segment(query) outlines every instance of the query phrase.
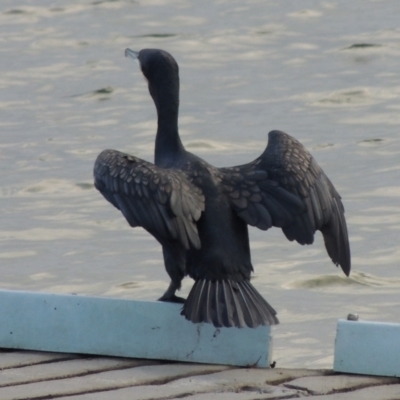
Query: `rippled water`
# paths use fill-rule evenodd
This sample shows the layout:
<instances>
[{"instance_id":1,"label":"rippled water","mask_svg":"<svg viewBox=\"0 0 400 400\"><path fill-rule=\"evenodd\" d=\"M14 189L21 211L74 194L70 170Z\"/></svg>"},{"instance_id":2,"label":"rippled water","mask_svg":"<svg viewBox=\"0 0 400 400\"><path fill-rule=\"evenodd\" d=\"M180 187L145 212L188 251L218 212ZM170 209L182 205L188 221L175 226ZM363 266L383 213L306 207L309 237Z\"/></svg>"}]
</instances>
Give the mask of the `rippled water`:
<instances>
[{"instance_id":1,"label":"rippled water","mask_svg":"<svg viewBox=\"0 0 400 400\"><path fill-rule=\"evenodd\" d=\"M398 24L400 6L397 1L232 1L199 2L191 1L23 1L2 1L0 7L0 113L0 199L1 209L0 242L1 287L17 289L155 299L164 291L168 282L158 244L141 229L130 229L120 214L95 191L92 184L92 168L95 157L104 148L117 148L149 160L153 157L155 110L137 66L122 56L125 48L159 47L170 51L180 64L181 84L180 130L186 147L218 166L231 166L255 159L265 146L269 129L281 129L303 141L343 196L351 239L353 272L349 280L329 261L319 234L313 246L303 247L287 241L279 230L251 231L255 285L278 311L281 324L274 329L274 356L279 366L331 367L336 320L354 311L367 320L400 321L400 234L400 102L400 31ZM192 283L187 279L182 292L187 293Z\"/></svg>"}]
</instances>

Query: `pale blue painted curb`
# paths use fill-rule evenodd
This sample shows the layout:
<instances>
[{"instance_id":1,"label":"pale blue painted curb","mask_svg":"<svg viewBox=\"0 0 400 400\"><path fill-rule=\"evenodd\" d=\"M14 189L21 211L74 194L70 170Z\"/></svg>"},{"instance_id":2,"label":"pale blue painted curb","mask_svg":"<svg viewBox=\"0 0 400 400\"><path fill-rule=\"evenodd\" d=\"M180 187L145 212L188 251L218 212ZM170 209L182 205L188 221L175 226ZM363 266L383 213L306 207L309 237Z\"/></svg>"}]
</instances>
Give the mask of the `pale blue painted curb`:
<instances>
[{"instance_id":1,"label":"pale blue painted curb","mask_svg":"<svg viewBox=\"0 0 400 400\"><path fill-rule=\"evenodd\" d=\"M400 324L360 321L338 320L334 360L334 370L338 372L395 377L400 377Z\"/></svg>"},{"instance_id":2,"label":"pale blue painted curb","mask_svg":"<svg viewBox=\"0 0 400 400\"><path fill-rule=\"evenodd\" d=\"M0 348L7 348L57 352L90 354L191 362L248 366L269 367L271 352L270 326L262 326L255 329L245 328L216 328L210 324L193 324L180 315L181 305L161 302L139 301L109 298L0 290Z\"/></svg>"}]
</instances>

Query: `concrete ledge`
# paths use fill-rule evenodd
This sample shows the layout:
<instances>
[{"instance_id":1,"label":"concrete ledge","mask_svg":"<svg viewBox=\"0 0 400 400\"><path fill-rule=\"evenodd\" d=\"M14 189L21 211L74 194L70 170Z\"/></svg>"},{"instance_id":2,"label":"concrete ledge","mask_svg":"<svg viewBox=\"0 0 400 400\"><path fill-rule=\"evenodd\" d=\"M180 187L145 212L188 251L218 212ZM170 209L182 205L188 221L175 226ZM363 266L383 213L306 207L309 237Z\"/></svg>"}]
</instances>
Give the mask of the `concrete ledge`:
<instances>
[{"instance_id":1,"label":"concrete ledge","mask_svg":"<svg viewBox=\"0 0 400 400\"><path fill-rule=\"evenodd\" d=\"M334 370L338 372L383 376L400 377L400 324L371 322L363 321L356 321L338 320L334 361Z\"/></svg>"},{"instance_id":2,"label":"concrete ledge","mask_svg":"<svg viewBox=\"0 0 400 400\"><path fill-rule=\"evenodd\" d=\"M69 295L64 295L2 290L0 294L0 347L8 348L70 353L77 353L193 362L245 366L269 367L271 342L270 327L264 326L256 329L244 328L216 328L209 324L194 324L187 321L180 315L180 305L167 303Z\"/></svg>"}]
</instances>

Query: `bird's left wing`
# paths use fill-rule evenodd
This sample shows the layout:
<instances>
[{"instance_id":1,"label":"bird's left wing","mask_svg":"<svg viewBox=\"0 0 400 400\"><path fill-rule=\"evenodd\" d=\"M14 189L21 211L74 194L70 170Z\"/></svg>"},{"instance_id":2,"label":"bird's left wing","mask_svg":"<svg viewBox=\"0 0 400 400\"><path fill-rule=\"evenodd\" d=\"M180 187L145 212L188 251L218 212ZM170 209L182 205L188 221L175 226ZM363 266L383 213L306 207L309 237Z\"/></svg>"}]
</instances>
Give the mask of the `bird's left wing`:
<instances>
[{"instance_id":1,"label":"bird's left wing","mask_svg":"<svg viewBox=\"0 0 400 400\"><path fill-rule=\"evenodd\" d=\"M270 178L270 174L259 166L260 158L244 165L219 169L224 192L226 193L233 208L237 213L245 222L262 230L267 230L273 226L282 228L291 224L296 216L305 211L306 207L299 197L290 192L276 181Z\"/></svg>"},{"instance_id":2,"label":"bird's left wing","mask_svg":"<svg viewBox=\"0 0 400 400\"><path fill-rule=\"evenodd\" d=\"M260 157L248 164L235 167L219 169L224 190L237 214L248 224L265 230L273 226L282 228L284 233L289 240L295 240L301 244L309 244L313 243L315 231L320 230L323 235L327 252L335 264L341 266L346 275L349 275L351 266L349 241L343 206L340 196L328 178L308 151L297 140L283 132L271 130L267 147Z\"/></svg>"},{"instance_id":3,"label":"bird's left wing","mask_svg":"<svg viewBox=\"0 0 400 400\"><path fill-rule=\"evenodd\" d=\"M95 163L94 170L95 187L101 192L106 199L122 212L128 222L132 227L141 226L156 237L177 240L187 249L193 247L199 249L201 245L196 224L204 210L204 197L200 189L191 183L184 173L178 170L164 169L131 155L113 150L104 150L98 157Z\"/></svg>"}]
</instances>

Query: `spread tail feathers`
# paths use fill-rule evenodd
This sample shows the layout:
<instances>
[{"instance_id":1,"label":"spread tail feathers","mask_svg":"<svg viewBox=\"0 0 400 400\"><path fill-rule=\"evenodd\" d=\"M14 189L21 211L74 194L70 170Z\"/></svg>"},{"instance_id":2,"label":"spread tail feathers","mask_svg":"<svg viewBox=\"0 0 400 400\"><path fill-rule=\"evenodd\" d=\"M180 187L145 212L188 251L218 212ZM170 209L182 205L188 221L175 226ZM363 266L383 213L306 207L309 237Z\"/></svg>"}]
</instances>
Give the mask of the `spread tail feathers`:
<instances>
[{"instance_id":1,"label":"spread tail feathers","mask_svg":"<svg viewBox=\"0 0 400 400\"><path fill-rule=\"evenodd\" d=\"M230 280L215 281L202 279L195 282L183 307L181 314L194 323L200 323L202 322L211 323L216 327L247 327L255 328L260 325L274 325L279 323L275 311L248 281L237 282Z\"/></svg>"}]
</instances>

